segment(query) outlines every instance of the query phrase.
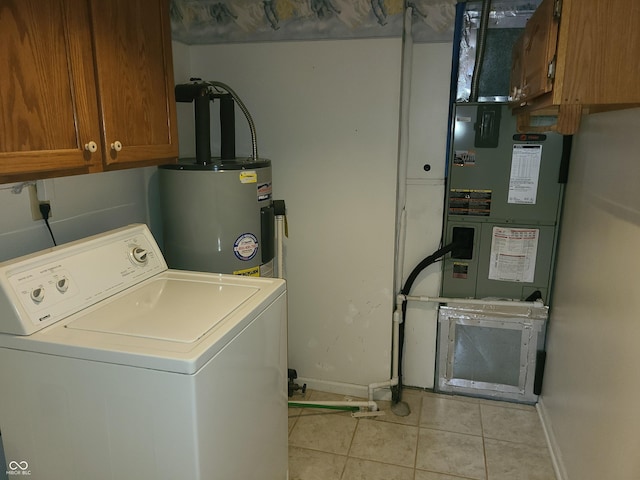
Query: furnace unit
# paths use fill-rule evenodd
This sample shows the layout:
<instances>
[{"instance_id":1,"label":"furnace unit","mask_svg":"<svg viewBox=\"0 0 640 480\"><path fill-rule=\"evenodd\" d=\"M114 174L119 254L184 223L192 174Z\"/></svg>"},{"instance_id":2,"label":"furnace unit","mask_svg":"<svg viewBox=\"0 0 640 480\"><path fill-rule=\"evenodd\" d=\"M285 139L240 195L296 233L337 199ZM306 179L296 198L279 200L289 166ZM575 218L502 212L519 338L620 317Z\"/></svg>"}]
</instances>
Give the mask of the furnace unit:
<instances>
[{"instance_id":1,"label":"furnace unit","mask_svg":"<svg viewBox=\"0 0 640 480\"><path fill-rule=\"evenodd\" d=\"M517 132L515 118L504 104L467 104L456 104L453 120L453 136L448 173L445 220L444 245L461 239L466 248L457 248L444 260L442 294L447 297L466 298L496 297L523 300L533 297L542 298L547 304L550 293L558 232L558 225L564 189L563 174L563 136L554 133L524 134Z\"/></svg>"},{"instance_id":2,"label":"furnace unit","mask_svg":"<svg viewBox=\"0 0 640 480\"><path fill-rule=\"evenodd\" d=\"M564 186L570 138L552 133L518 133L515 118L504 104L467 104L455 105L445 207L444 244L453 244L452 252L443 259L443 297L478 299L476 304L450 302L439 309L438 328L437 391L448 392L532 403L536 401L540 386L544 355L545 334Z\"/></svg>"}]
</instances>

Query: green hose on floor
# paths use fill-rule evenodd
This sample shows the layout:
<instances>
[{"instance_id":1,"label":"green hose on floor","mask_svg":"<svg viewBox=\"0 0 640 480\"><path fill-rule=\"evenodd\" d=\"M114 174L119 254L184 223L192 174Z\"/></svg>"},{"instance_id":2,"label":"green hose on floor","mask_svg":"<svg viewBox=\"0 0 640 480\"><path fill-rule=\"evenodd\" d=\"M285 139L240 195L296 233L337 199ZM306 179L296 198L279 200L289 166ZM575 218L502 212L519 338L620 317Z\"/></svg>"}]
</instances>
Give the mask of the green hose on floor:
<instances>
[{"instance_id":1,"label":"green hose on floor","mask_svg":"<svg viewBox=\"0 0 640 480\"><path fill-rule=\"evenodd\" d=\"M289 408L311 408L326 409L335 410L354 411L358 411L360 407L356 406L350 406L328 405L312 404L292 402L288 402Z\"/></svg>"}]
</instances>

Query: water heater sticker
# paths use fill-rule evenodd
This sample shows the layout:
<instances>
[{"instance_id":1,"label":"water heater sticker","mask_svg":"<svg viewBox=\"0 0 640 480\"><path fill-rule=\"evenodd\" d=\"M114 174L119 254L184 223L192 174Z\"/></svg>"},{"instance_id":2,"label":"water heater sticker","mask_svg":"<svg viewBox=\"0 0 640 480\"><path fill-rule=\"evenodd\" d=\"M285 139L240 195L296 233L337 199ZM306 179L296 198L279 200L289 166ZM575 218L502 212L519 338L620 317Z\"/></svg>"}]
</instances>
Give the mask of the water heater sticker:
<instances>
[{"instance_id":1,"label":"water heater sticker","mask_svg":"<svg viewBox=\"0 0 640 480\"><path fill-rule=\"evenodd\" d=\"M491 212L492 190L470 189L451 189L449 196L449 215L485 216L489 216Z\"/></svg>"},{"instance_id":2,"label":"water heater sticker","mask_svg":"<svg viewBox=\"0 0 640 480\"><path fill-rule=\"evenodd\" d=\"M473 150L455 150L454 153L453 166L476 166L476 152Z\"/></svg>"},{"instance_id":3,"label":"water heater sticker","mask_svg":"<svg viewBox=\"0 0 640 480\"><path fill-rule=\"evenodd\" d=\"M239 175L239 179L241 183L245 184L250 183L257 183L257 172L255 171L242 171Z\"/></svg>"},{"instance_id":4,"label":"water heater sticker","mask_svg":"<svg viewBox=\"0 0 640 480\"><path fill-rule=\"evenodd\" d=\"M539 233L539 229L493 227L490 257L489 279L493 280L517 282L534 282Z\"/></svg>"},{"instance_id":5,"label":"water heater sticker","mask_svg":"<svg viewBox=\"0 0 640 480\"><path fill-rule=\"evenodd\" d=\"M508 199L508 203L513 204L535 204L537 195L540 167L542 152L542 145L526 144L514 144L513 147Z\"/></svg>"},{"instance_id":6,"label":"water heater sticker","mask_svg":"<svg viewBox=\"0 0 640 480\"><path fill-rule=\"evenodd\" d=\"M267 182L269 183L265 183L259 184L257 188L258 200L259 201L269 200L271 198L272 194L272 186L271 182Z\"/></svg>"},{"instance_id":7,"label":"water heater sticker","mask_svg":"<svg viewBox=\"0 0 640 480\"><path fill-rule=\"evenodd\" d=\"M238 237L234 243L233 251L236 257L241 260L246 261L250 260L255 257L258 250L258 241L256 236L250 233L244 233Z\"/></svg>"},{"instance_id":8,"label":"water heater sticker","mask_svg":"<svg viewBox=\"0 0 640 480\"><path fill-rule=\"evenodd\" d=\"M260 277L260 266L257 266L246 269L232 271L234 275L247 276Z\"/></svg>"}]
</instances>

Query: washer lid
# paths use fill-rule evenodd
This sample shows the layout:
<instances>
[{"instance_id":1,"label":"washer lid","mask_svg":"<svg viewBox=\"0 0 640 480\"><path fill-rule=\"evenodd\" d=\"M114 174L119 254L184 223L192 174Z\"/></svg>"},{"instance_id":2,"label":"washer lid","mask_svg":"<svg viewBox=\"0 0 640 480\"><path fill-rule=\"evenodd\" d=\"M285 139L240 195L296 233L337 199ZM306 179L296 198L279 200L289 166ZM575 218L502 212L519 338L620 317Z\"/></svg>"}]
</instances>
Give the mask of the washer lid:
<instances>
[{"instance_id":1,"label":"washer lid","mask_svg":"<svg viewBox=\"0 0 640 480\"><path fill-rule=\"evenodd\" d=\"M184 343L194 343L259 291L255 286L241 285L172 278L157 278L132 292L126 293L116 301L108 303L98 310L91 312L67 324L66 328L70 329L138 337Z\"/></svg>"}]
</instances>

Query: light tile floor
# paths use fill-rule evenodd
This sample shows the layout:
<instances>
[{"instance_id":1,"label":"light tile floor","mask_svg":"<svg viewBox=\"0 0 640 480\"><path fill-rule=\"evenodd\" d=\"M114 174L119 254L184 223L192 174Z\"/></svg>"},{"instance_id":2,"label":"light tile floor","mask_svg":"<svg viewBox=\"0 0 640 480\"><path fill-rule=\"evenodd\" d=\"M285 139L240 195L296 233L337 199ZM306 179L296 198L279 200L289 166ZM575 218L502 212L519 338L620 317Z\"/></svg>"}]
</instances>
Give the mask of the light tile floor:
<instances>
[{"instance_id":1,"label":"light tile floor","mask_svg":"<svg viewBox=\"0 0 640 480\"><path fill-rule=\"evenodd\" d=\"M376 402L385 415L371 418L353 418L349 412L314 409L289 409L289 480L556 480L541 424L536 410L533 406L438 394L405 389L402 397L411 407L411 415L404 417L395 416L390 410L390 402ZM343 400L344 396L308 390L304 400ZM291 400L303 400L299 395Z\"/></svg>"}]
</instances>

